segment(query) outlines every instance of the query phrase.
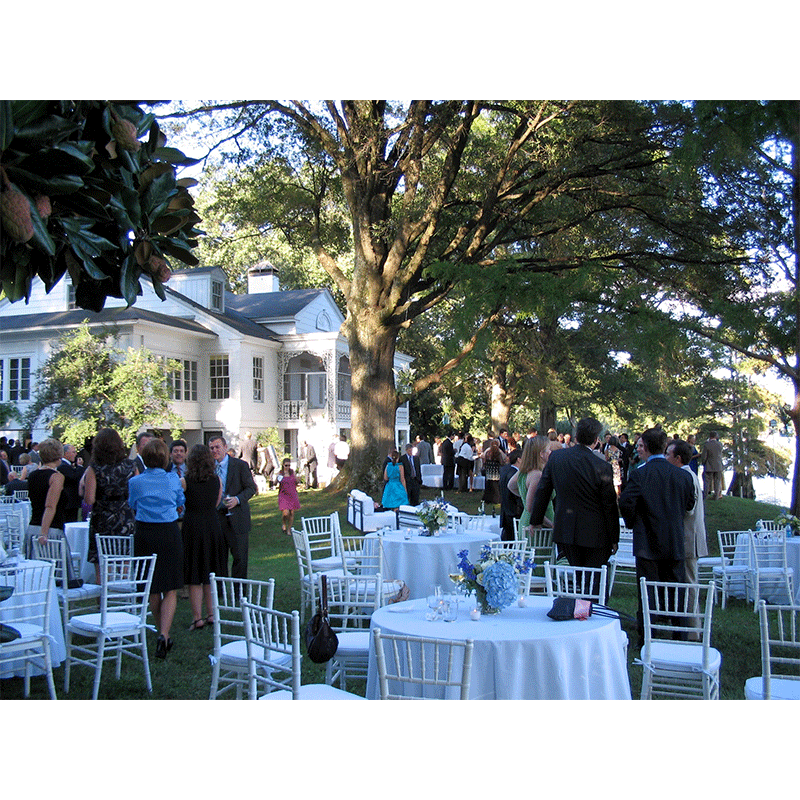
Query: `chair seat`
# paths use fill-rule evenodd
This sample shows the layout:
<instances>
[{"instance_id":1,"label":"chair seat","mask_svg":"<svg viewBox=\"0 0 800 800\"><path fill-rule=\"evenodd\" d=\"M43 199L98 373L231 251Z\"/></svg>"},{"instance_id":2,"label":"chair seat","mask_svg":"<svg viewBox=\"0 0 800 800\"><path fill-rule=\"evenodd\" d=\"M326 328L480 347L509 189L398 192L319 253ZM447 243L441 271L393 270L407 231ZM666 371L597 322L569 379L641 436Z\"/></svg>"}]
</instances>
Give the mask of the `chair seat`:
<instances>
[{"instance_id":1,"label":"chair seat","mask_svg":"<svg viewBox=\"0 0 800 800\"><path fill-rule=\"evenodd\" d=\"M125 630L135 631L140 629L140 620L139 616L125 612L109 612L106 617L106 629L118 635ZM73 616L69 621L67 627L71 631L79 633L86 632L92 636L102 631L102 616L99 612L91 614Z\"/></svg>"},{"instance_id":2,"label":"chair seat","mask_svg":"<svg viewBox=\"0 0 800 800\"><path fill-rule=\"evenodd\" d=\"M336 658L351 656L361 656L369 654L370 642L370 630L352 631L337 632L338 643L339 642L335 657Z\"/></svg>"},{"instance_id":3,"label":"chair seat","mask_svg":"<svg viewBox=\"0 0 800 800\"><path fill-rule=\"evenodd\" d=\"M697 558L697 565L707 567L714 565L715 567L716 565L721 566L723 563L727 565L729 562L728 560L721 557L706 556Z\"/></svg>"},{"instance_id":4,"label":"chair seat","mask_svg":"<svg viewBox=\"0 0 800 800\"><path fill-rule=\"evenodd\" d=\"M365 700L366 698L350 693L326 684L307 684L300 687L299 700ZM275 692L269 693L259 697L259 700L293 700L292 692L288 690L281 690Z\"/></svg>"},{"instance_id":5,"label":"chair seat","mask_svg":"<svg viewBox=\"0 0 800 800\"><path fill-rule=\"evenodd\" d=\"M44 634L42 626L23 622L11 622L10 625L20 634L19 638L13 640L7 644L15 647L19 645L24 645L26 641L31 642L41 638Z\"/></svg>"},{"instance_id":6,"label":"chair seat","mask_svg":"<svg viewBox=\"0 0 800 800\"><path fill-rule=\"evenodd\" d=\"M324 558L316 559L312 559L311 562L312 567L316 570L320 570L324 571L330 569L335 569L342 564L342 558L337 556L330 556Z\"/></svg>"},{"instance_id":7,"label":"chair seat","mask_svg":"<svg viewBox=\"0 0 800 800\"><path fill-rule=\"evenodd\" d=\"M770 682L770 700L800 700L800 677L795 679L791 678L772 676ZM745 684L745 698L748 700L763 700L763 680L761 676L757 676L748 679Z\"/></svg>"},{"instance_id":8,"label":"chair seat","mask_svg":"<svg viewBox=\"0 0 800 800\"><path fill-rule=\"evenodd\" d=\"M88 599L94 597L100 597L102 593L102 587L97 584L84 584L83 586L67 590L66 595L70 601L77 600ZM64 594L63 592L59 593L59 597L63 598Z\"/></svg>"},{"instance_id":9,"label":"chair seat","mask_svg":"<svg viewBox=\"0 0 800 800\"><path fill-rule=\"evenodd\" d=\"M715 566L713 569L713 573L715 577L721 577L725 574L744 575L750 573L750 567L746 565L736 565L733 564L725 566L724 572L722 566Z\"/></svg>"},{"instance_id":10,"label":"chair seat","mask_svg":"<svg viewBox=\"0 0 800 800\"><path fill-rule=\"evenodd\" d=\"M654 668L665 670L677 670L702 671L703 648L701 644L666 640L654 640L651 645L651 662ZM709 671L714 672L719 670L721 663L721 654L716 648L709 648Z\"/></svg>"},{"instance_id":11,"label":"chair seat","mask_svg":"<svg viewBox=\"0 0 800 800\"><path fill-rule=\"evenodd\" d=\"M220 662L225 665L229 666L233 665L242 666L246 671L247 667L247 649L245 640L241 639L228 642L220 648ZM268 655L265 659L264 648L258 645L254 645L256 652L256 657L262 660L266 660L282 664L289 664L292 658L287 654L279 654L274 651L270 650Z\"/></svg>"}]
</instances>

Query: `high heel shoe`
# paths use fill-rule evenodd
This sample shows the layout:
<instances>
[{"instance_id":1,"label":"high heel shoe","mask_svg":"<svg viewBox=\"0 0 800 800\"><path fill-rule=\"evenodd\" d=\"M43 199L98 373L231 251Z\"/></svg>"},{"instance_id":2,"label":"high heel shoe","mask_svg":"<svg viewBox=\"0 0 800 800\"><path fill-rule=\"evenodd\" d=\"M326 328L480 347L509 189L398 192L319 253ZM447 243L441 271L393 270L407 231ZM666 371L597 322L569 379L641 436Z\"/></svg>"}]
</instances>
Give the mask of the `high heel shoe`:
<instances>
[{"instance_id":1,"label":"high heel shoe","mask_svg":"<svg viewBox=\"0 0 800 800\"><path fill-rule=\"evenodd\" d=\"M161 659L165 659L167 651L167 643L165 638L163 635L159 635L156 644L155 657Z\"/></svg>"}]
</instances>

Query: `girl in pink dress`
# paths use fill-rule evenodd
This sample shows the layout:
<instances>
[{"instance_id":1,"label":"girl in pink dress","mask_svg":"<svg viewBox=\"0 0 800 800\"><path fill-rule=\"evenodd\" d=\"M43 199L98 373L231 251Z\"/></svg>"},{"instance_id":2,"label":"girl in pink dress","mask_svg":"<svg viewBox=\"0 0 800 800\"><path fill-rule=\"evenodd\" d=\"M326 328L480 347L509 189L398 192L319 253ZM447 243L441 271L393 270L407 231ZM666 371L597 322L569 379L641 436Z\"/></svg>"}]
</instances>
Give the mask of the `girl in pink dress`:
<instances>
[{"instance_id":1,"label":"girl in pink dress","mask_svg":"<svg viewBox=\"0 0 800 800\"><path fill-rule=\"evenodd\" d=\"M297 477L291 468L289 459L283 459L281 471L277 477L278 485L278 504L282 514L282 529L284 534L290 535L293 524L294 511L301 509L297 489Z\"/></svg>"}]
</instances>

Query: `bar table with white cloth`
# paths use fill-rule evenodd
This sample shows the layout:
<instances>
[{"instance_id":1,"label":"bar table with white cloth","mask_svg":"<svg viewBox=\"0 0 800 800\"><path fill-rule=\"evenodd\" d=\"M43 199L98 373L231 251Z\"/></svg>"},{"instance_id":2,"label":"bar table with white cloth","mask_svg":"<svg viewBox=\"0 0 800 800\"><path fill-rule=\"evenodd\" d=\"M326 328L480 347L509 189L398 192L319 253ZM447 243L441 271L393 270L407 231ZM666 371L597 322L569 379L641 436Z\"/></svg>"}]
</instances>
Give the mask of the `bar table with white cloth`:
<instances>
[{"instance_id":1,"label":"bar table with white cloth","mask_svg":"<svg viewBox=\"0 0 800 800\"><path fill-rule=\"evenodd\" d=\"M59 609L56 589L54 585L51 590L50 620L49 624L51 639L50 645L52 665L55 667L65 660L66 652L65 641L62 622L62 616ZM15 618L15 597L13 593L9 598L0 604L0 621L13 627ZM24 676L24 661L15 661L2 664L0 678L7 678L15 675ZM21 565L39 565L43 567L49 566L48 562L36 560L25 560L21 559L17 562ZM41 670L31 667L31 675L42 675ZM4 576L4 582L11 586L8 576ZM4 566L8 567L8 561Z\"/></svg>"},{"instance_id":2,"label":"bar table with white cloth","mask_svg":"<svg viewBox=\"0 0 800 800\"><path fill-rule=\"evenodd\" d=\"M77 522L65 523L64 530L65 537L69 543L70 549L73 554L79 554L81 558L82 569L79 577L83 579L85 583L96 583L95 565L87 561L89 540L89 521Z\"/></svg>"},{"instance_id":3,"label":"bar table with white cloth","mask_svg":"<svg viewBox=\"0 0 800 800\"><path fill-rule=\"evenodd\" d=\"M782 604L791 603L800 604L800 536L786 537L786 558L787 566L794 569L794 577L793 581L794 595L793 600L786 597L785 587L777 584L771 594L762 593L762 597L769 604ZM748 565L750 560L749 539L749 534L744 533L737 535L737 540L733 563L737 566ZM731 596L739 598L746 598L746 588L745 581L743 577L731 579Z\"/></svg>"},{"instance_id":4,"label":"bar table with white cloth","mask_svg":"<svg viewBox=\"0 0 800 800\"><path fill-rule=\"evenodd\" d=\"M552 604L552 597L528 597L525 608L515 604L494 615L482 615L476 622L470 618L470 609L475 607L474 599L460 598L458 618L452 622L426 620L427 604L422 598L379 608L372 616L371 628L379 627L382 632L428 637L445 640L474 640L469 699L521 700L526 699L631 699L626 657L621 641L621 626L616 618L593 616L586 620L553 621L546 615ZM366 698L378 699L379 691L373 639L370 649Z\"/></svg>"},{"instance_id":5,"label":"bar table with white cloth","mask_svg":"<svg viewBox=\"0 0 800 800\"><path fill-rule=\"evenodd\" d=\"M438 536L422 536L419 529L410 529L411 537L406 540L404 530L387 532L380 536L377 532L367 534L365 538L371 539L376 538L381 541L384 555L384 577L403 581L408 585L411 598L422 598L431 593L433 586L440 585L446 590L453 586L448 574L458 571L459 552L465 549L469 552L470 561L474 563L479 556L482 546L487 542L500 539L500 534L489 530L481 530L458 532L452 529L443 529Z\"/></svg>"}]
</instances>

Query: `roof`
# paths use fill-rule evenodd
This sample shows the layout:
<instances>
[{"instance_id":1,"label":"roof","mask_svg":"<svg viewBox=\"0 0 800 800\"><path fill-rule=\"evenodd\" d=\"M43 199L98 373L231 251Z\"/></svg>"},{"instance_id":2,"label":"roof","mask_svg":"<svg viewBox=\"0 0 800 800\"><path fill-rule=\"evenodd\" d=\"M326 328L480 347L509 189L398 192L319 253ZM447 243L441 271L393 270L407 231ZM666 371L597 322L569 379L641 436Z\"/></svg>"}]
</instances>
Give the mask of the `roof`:
<instances>
[{"instance_id":1,"label":"roof","mask_svg":"<svg viewBox=\"0 0 800 800\"><path fill-rule=\"evenodd\" d=\"M134 306L129 308L119 307L110 307L94 313L81 309L60 312L40 313L10 317L14 331L32 330L44 328L65 328L78 326L85 320L94 325L110 325L126 322L147 321L170 327L208 335L217 336L212 331L196 322L147 310Z\"/></svg>"},{"instance_id":2,"label":"roof","mask_svg":"<svg viewBox=\"0 0 800 800\"><path fill-rule=\"evenodd\" d=\"M319 296L323 294L328 290L316 288L308 289L237 295L227 291L225 298L226 309L232 309L251 319L284 319L293 317Z\"/></svg>"}]
</instances>

